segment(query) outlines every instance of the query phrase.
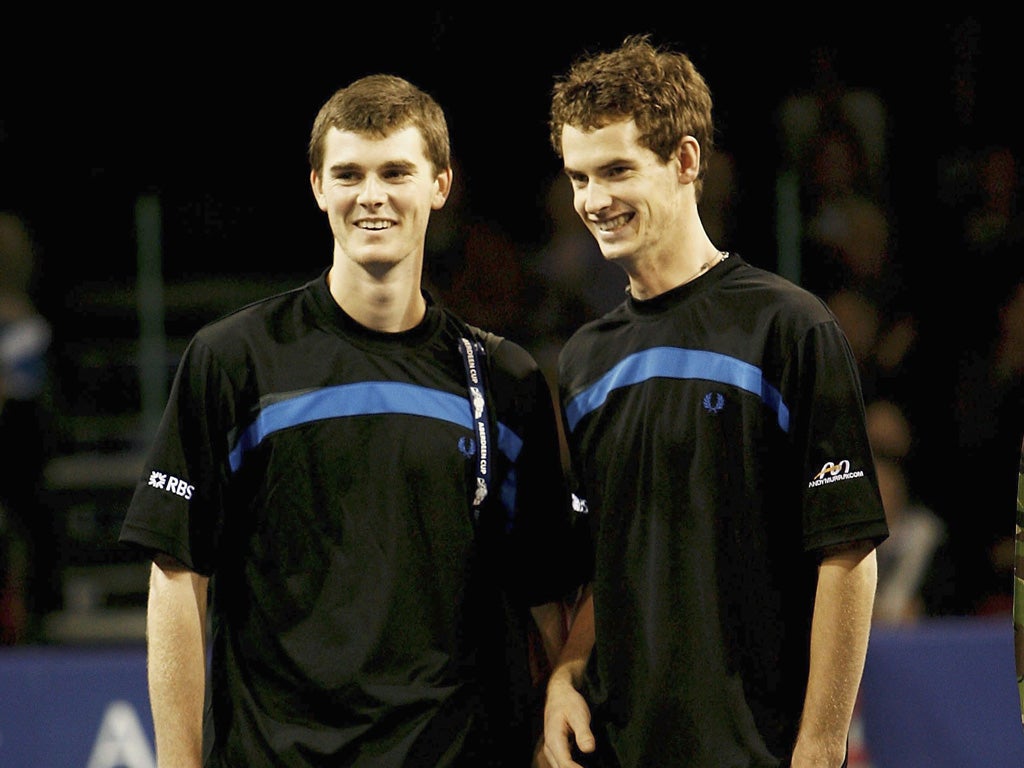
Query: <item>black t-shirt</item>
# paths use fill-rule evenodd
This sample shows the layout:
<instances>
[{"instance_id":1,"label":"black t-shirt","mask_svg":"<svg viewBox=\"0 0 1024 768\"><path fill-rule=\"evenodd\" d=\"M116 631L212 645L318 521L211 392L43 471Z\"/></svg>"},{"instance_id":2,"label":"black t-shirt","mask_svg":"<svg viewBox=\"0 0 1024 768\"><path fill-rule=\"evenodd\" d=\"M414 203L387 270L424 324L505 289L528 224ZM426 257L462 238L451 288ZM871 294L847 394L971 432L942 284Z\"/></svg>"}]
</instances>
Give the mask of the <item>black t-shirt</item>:
<instances>
[{"instance_id":1,"label":"black t-shirt","mask_svg":"<svg viewBox=\"0 0 1024 768\"><path fill-rule=\"evenodd\" d=\"M627 301L573 335L559 357L559 382L577 494L585 505L595 553L596 644L588 670L588 690L598 727L623 766L685 765L691 768L777 766L791 749L807 683L809 630L820 550L859 539L880 541L888 534L864 423L862 395L852 354L833 316L818 298L775 275L753 267L734 254L704 276L648 301Z\"/></svg>"},{"instance_id":2,"label":"black t-shirt","mask_svg":"<svg viewBox=\"0 0 1024 768\"><path fill-rule=\"evenodd\" d=\"M205 735L208 765L363 766L509 764L491 737L496 727L483 702L510 708L508 682L487 677L505 668L502 629L506 604L518 609L560 598L575 580L566 548L570 520L551 391L532 358L515 343L490 336L491 487L478 523L473 512L478 442L458 338L479 333L431 302L424 321L406 333L378 334L358 325L335 305L323 275L300 288L253 304L199 330L183 356L159 430L123 524L121 541L175 557L195 572L211 576L211 669ZM488 758L476 759L478 742Z\"/></svg>"}]
</instances>

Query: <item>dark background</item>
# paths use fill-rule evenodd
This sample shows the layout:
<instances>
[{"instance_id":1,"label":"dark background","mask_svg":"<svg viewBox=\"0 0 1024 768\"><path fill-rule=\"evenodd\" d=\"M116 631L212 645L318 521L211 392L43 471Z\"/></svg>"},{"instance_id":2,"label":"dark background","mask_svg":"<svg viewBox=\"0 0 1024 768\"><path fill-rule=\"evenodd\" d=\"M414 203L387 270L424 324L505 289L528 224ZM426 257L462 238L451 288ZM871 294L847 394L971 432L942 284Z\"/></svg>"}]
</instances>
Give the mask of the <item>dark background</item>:
<instances>
[{"instance_id":1,"label":"dark background","mask_svg":"<svg viewBox=\"0 0 1024 768\"><path fill-rule=\"evenodd\" d=\"M951 18L900 22L836 13L828 24L800 15L761 18L733 10L722 14L658 13L645 18L628 8L625 22L554 22L498 8L477 12L345 8L337 13L320 8L301 22L279 10L219 19L203 12L149 10L146 20L39 15L5 23L0 61L0 206L25 213L41 246L41 303L60 312L62 295L81 281L126 281L135 275L134 209L138 195L157 193L163 206L164 270L169 280L196 274L313 273L330 262L330 232L309 191L304 148L316 110L335 88L364 73L387 70L407 77L436 95L447 110L466 206L529 248L542 239L543 188L558 166L547 141L545 120L551 80L581 51L618 43L628 32L647 32L690 53L713 89L720 146L735 156L739 182L735 242L722 244L743 251L753 263L775 266L773 188L781 157L774 113L782 99L814 85L813 49L823 44L832 50L845 84L877 90L890 109L892 191L905 263L932 270L956 254L935 252L936 180L941 160L960 148L995 139L1016 140L1022 123L1019 114L1020 41L1006 20ZM968 119L955 115L954 83L967 77L977 94ZM962 68L965 33L971 56Z\"/></svg>"}]
</instances>

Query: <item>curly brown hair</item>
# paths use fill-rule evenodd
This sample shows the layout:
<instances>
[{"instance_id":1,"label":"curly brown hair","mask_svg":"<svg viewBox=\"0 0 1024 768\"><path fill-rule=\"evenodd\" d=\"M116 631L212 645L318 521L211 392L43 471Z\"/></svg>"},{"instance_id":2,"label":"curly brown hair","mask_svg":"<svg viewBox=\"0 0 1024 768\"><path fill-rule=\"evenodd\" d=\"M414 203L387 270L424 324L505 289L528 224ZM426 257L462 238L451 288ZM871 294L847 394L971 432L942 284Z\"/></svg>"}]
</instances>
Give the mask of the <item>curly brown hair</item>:
<instances>
[{"instance_id":1,"label":"curly brown hair","mask_svg":"<svg viewBox=\"0 0 1024 768\"><path fill-rule=\"evenodd\" d=\"M558 157L562 158L561 141L564 125L570 125L587 132L621 120L633 119L639 132L638 142L666 162L686 135L694 136L701 148L700 167L695 189L699 199L709 161L714 148L714 131L711 93L703 77L686 54L654 46L646 35L629 35L619 48L611 51L581 55L554 85L549 119L550 141Z\"/></svg>"}]
</instances>

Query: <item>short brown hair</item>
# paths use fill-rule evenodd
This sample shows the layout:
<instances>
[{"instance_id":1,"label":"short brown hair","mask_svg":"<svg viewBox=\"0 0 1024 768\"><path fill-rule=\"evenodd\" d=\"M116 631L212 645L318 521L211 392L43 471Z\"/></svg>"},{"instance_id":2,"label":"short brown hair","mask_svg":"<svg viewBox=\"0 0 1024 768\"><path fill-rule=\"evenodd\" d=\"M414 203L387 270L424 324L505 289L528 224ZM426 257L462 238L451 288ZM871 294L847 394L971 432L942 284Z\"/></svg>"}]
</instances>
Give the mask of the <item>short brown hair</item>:
<instances>
[{"instance_id":1,"label":"short brown hair","mask_svg":"<svg viewBox=\"0 0 1024 768\"><path fill-rule=\"evenodd\" d=\"M701 148L700 168L695 187L699 199L714 144L711 93L703 77L686 54L657 47L650 42L649 35L630 35L616 50L583 55L574 62L567 73L554 84L549 121L550 141L558 157L562 157L561 142L564 125L571 125L582 130L593 130L621 120L633 119L639 132L639 143L654 152L663 161L667 161L685 135L694 136Z\"/></svg>"},{"instance_id":2,"label":"short brown hair","mask_svg":"<svg viewBox=\"0 0 1024 768\"><path fill-rule=\"evenodd\" d=\"M432 164L434 172L438 173L450 167L450 143L447 123L443 110L433 97L403 78L386 74L374 74L359 79L336 91L321 108L314 122L308 147L308 158L311 169L320 174L324 158L324 139L330 128L381 137L409 126L418 127L423 137L425 155Z\"/></svg>"}]
</instances>

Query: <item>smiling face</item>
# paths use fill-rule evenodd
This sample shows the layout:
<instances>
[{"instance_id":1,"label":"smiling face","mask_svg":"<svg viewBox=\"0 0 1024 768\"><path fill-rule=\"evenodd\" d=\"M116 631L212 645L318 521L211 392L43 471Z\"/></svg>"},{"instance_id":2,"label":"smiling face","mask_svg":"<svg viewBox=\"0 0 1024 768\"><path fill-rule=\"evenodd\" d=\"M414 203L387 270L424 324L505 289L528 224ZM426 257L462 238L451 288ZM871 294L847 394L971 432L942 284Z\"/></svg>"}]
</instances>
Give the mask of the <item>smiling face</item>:
<instances>
[{"instance_id":1,"label":"smiling face","mask_svg":"<svg viewBox=\"0 0 1024 768\"><path fill-rule=\"evenodd\" d=\"M311 185L319 207L327 214L335 242L335 261L346 259L354 265L378 274L402 263L410 263L421 269L426 231L431 211L443 207L450 188L452 171L446 169L436 172L426 155L420 130L410 125L382 137L331 128L324 138L324 156L322 168L311 171Z\"/></svg>"},{"instance_id":2,"label":"smiling face","mask_svg":"<svg viewBox=\"0 0 1024 768\"><path fill-rule=\"evenodd\" d=\"M562 130L562 154L566 174L572 183L575 209L597 241L606 259L633 263L666 255L682 241L685 231L686 193L693 195L692 184L679 183L686 172L677 152L664 163L654 152L638 143L638 130L632 119L612 123L596 129L583 131L567 123Z\"/></svg>"}]
</instances>

